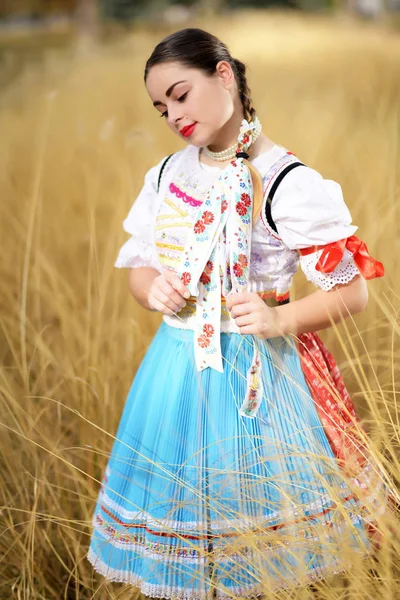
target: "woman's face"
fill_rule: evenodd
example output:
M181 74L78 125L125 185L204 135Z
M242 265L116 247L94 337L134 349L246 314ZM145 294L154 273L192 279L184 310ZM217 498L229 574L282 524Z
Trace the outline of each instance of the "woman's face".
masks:
M233 115L234 109L234 99L237 94L237 86L232 69L227 61L221 61L217 64L216 73L210 76L200 69L184 67L181 63L173 62L165 63L153 66L149 71L146 82L146 87L155 108L166 121L169 128L180 137L189 143L200 147L213 144L221 129ZM190 128L185 137L183 129L195 124L194 128Z

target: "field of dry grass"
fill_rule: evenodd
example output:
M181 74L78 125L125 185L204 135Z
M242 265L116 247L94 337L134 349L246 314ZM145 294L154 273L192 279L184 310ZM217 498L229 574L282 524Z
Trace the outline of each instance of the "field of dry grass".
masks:
M81 54L69 48L45 54L41 63L26 69L7 86L0 98L0 177L2 254L0 423L1 427L0 479L1 529L0 598L34 600L134 598L132 590L102 582L85 559L91 529L90 522L99 485L131 380L160 319L137 307L127 291L127 272L112 268L118 249L126 237L120 225L142 185L144 173L164 155L182 147L153 109L141 80L144 63L156 43L168 31L138 31L126 40ZM258 115L268 136L295 152L305 162L341 184L360 237L367 242L371 254L385 264L386 277L369 283L370 301L364 313L320 335L335 356L380 460L396 486L400 481L399 369L400 249L399 168L400 114L400 39L387 30L336 19L244 14L227 23L222 20L194 24L216 33L249 67L249 81ZM391 534L383 521L384 542L372 573L370 564L321 587L318 598L329 600L399 599L400 577L396 556L400 551L400 525L393 521ZM293 290L296 298L313 291L300 272ZM290 598L308 598L309 592L300 590Z

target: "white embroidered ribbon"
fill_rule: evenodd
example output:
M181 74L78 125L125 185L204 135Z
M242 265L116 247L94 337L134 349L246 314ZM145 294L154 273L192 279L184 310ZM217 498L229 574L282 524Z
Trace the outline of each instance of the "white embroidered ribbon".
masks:
M210 187L196 217L193 228L189 234L178 273L192 295L197 297L195 328L194 335L196 368L200 371L209 367L223 373L220 333L221 317L221 295L227 297L230 292L236 293L248 290L252 224L253 185L250 171L241 157L235 159L222 171L214 185ZM260 358L257 339L253 337L254 343L254 351L252 364L247 374L247 391L240 413L246 416L254 416L261 402L263 390L262 386ZM238 151L246 152L251 144L254 132L259 123L256 117L250 124L243 118L238 139Z

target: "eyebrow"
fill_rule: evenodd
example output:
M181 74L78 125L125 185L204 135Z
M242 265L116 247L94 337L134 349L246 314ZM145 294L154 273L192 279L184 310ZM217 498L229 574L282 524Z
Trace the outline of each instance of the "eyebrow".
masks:
M188 80L183 80L176 82L169 87L166 92L166 95L168 98L171 94L175 86L179 84L180 83L186 82ZM163 104L165 104L160 101L155 101L154 103L153 101L153 106L157 106Z

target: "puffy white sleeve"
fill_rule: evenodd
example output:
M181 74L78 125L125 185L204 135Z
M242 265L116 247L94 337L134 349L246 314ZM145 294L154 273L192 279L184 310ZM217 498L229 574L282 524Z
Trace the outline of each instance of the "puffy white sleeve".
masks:
M352 224L352 217L343 197L341 186L335 181L325 179L316 171L306 166L301 166L292 170L283 178L278 187L271 206L271 214L281 239L288 248L298 250L307 248L311 246L325 246L339 240L353 236L358 227ZM355 276L361 274L351 252L346 248L340 261L331 273L322 273L315 268L324 249L320 249L306 255L300 255L300 265L307 279L323 290L328 291L338 284L345 284L351 281Z
M126 218L123 222L123 229L132 235L123 245L120 249L114 266L120 268L153 267L161 272L161 266L158 260L154 237L154 225L158 207L159 199L157 191L158 177L162 164L167 157L165 156L159 163L148 170L144 178L144 183Z

